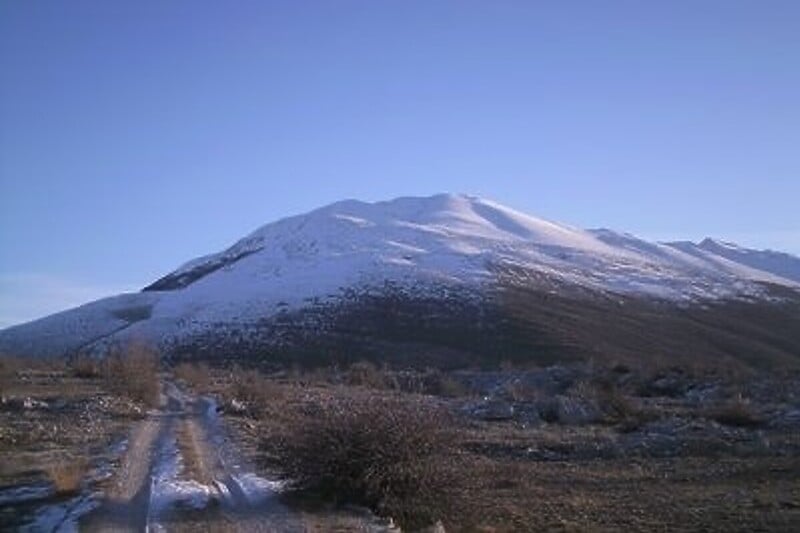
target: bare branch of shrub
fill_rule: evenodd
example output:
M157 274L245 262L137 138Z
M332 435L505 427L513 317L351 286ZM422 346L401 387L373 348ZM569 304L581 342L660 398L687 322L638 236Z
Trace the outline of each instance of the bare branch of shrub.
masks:
M708 412L708 417L722 424L731 426L744 427L756 427L762 424L763 420L754 410L751 404L740 398L738 398Z
M331 500L365 505L385 516L393 517L403 528L417 529L451 515L456 484L454 478L459 469L453 466L458 454L452 447L452 421L446 413L437 407L419 399L404 399L398 396L364 395L331 398L317 405L314 413L297 413L289 423L288 431L282 437L265 440L262 446L277 459L275 466L286 476L295 490L312 493Z
M160 389L158 372L159 368L159 361L157 353L147 345L139 343L133 343L126 348L124 352L111 355L104 361L103 370L104 378L107 386L112 392L152 407L159 403Z
M79 491L85 474L87 469L87 463L85 459L73 459L68 461L62 461L57 463L51 464L46 467L46 473L53 484L56 494L61 495L70 495Z
M199 363L182 363L177 365L174 369L174 373L177 379L181 380L197 392L207 392L211 384L211 375L209 367L206 363L201 362Z

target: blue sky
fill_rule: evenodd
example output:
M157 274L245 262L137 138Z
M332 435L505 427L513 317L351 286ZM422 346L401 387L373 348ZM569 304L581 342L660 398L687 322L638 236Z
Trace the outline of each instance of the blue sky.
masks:
M221 249L261 224L344 198L375 200L448 191L486 196L532 214L585 227L605 226L659 239L717 237L800 253L800 1L751 1L401 1L145 1L40 1L0 2L0 328L120 290L137 289L190 258Z

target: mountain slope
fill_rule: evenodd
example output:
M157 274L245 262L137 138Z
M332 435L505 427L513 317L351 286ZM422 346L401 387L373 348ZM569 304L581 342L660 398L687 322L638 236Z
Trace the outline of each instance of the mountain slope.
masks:
M265 225L222 252L192 260L138 293L110 298L0 332L0 350L18 353L54 354L84 350L102 351L113 345L137 339L160 344L166 352L176 354L196 352L244 356L307 353L357 352L368 344L378 351L392 350L391 345L437 346L489 355L493 346L505 346L505 358L536 349L579 356L598 351L592 340L567 329L588 326L581 321L552 332L556 320L542 309L532 314L529 303L544 295L559 302L564 323L593 306L608 310L622 300L645 316L653 308L674 312L726 302L760 306L793 299L800 287L800 259L790 255L714 246L713 242L659 244L608 230L583 230L532 217L488 200L468 196L440 195L426 198L401 198L387 202L367 203L350 200ZM624 334L620 332L603 353L617 351ZM525 319L518 317L519 294L526 294Z

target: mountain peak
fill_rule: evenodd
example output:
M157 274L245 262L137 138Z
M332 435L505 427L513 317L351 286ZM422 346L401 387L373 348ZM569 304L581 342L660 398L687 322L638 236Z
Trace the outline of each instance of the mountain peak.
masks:
M145 338L168 336L178 342L214 331L218 324L228 324L232 330L279 319L286 312L301 314L311 308L341 305L361 295L391 294L424 300L454 293L468 296L470 302L490 298L513 286L543 293L593 294L604 299L609 295L691 304L709 299L760 298L766 293L762 282L800 288L800 258L768 252L755 252L707 239L700 243L652 243L615 230L586 230L532 216L485 198L463 194L439 194L426 197L402 197L387 201L367 202L350 199L266 224L224 250L192 260L145 288L142 293L109 298L63 316L73 318L45 318L43 324L61 324L42 342L62 346L60 326L70 330L78 345L125 328L125 335L140 335ZM89 322L92 312L105 319Z
M722 248L732 250L748 250L735 243L709 237L705 237L703 240L698 243L698 247L705 249L718 249Z

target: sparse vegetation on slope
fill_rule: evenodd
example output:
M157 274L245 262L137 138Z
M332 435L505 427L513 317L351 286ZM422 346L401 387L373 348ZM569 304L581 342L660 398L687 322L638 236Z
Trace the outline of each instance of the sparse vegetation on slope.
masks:
M443 372L400 370L358 364L354 369L263 374L253 371L211 371L228 375L222 382L229 422L239 437L252 442L266 471L283 476L292 488L290 502L308 500L364 505L410 529L441 521L447 531L654 528L722 530L759 524L774 526L800 523L800 516L782 495L800 493L796 480L785 473L797 468L798 444L794 436L800 417L797 375L734 374L666 365L639 369L617 364L607 367L596 365L558 366L531 369L507 367L502 371ZM473 393L456 396L426 385L439 373ZM747 414L741 416L737 390L748 390ZM753 497L772 508L769 515L747 503ZM731 490L742 495L730 501ZM750 424L755 413L759 425Z

